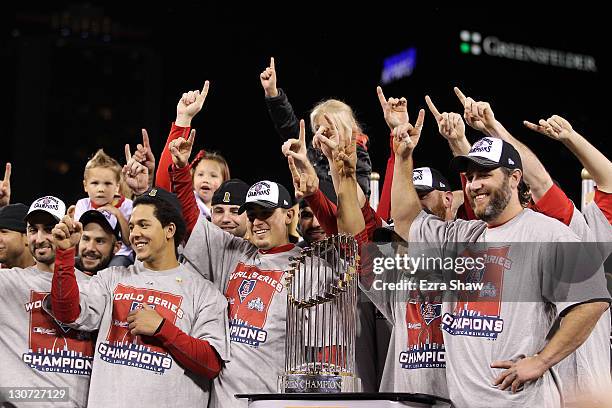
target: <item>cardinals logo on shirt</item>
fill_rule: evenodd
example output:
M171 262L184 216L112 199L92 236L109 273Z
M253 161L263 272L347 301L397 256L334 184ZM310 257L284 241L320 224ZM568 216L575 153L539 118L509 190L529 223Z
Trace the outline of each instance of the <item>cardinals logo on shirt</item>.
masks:
M420 304L420 310L423 320L428 326L433 321L441 316L441 311L442 307L441 303L435 304L424 302Z
M240 299L241 302L244 302L245 298L251 293L252 293L254 289L257 282L257 281L253 279L254 280L243 280L240 284L239 289L238 287L238 292Z
M58 322L43 310L42 305L44 299L49 293L31 291L30 300L25 306L25 311L30 313L29 352L22 354L22 360L30 367L39 371L83 375L90 375L92 367L94 343L90 333L75 330Z
M270 306L274 299L275 295L281 293L284 287L281 283L284 271L262 271L256 266L239 263L230 277L225 293L229 304L230 326L230 341L247 344L255 348L267 341L267 332L264 328L266 324Z

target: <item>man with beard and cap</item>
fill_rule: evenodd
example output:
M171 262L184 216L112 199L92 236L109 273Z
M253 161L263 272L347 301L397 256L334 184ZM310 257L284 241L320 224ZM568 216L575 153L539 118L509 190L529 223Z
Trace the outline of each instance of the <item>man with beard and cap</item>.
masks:
M82 271L90 275L94 275L101 270L107 268L113 256L118 252L122 245L120 225L116 217L106 210L89 210L82 214L78 221L83 225L83 230L78 247L78 256L76 262L76 266Z
M237 237L245 237L247 230L247 218L245 213L239 214L239 207L244 204L249 186L243 181L239 179L231 179L222 183L213 196L211 202L212 209L211 220L213 224Z
M93 356L93 342L89 334L62 325L45 312L42 307L43 299L50 293L54 266L56 259L56 248L53 242L51 231L56 223L65 215L66 206L61 200L51 195L34 200L25 217L27 225L27 243L31 253L35 260L35 265L25 268L0 269L0 325L3 329L0 339L0 358L2 365L0 372L0 402L16 403L19 407L18 401L11 399L10 390L20 387L36 388L53 386L67 389L67 397L62 401L40 403L36 406L47 407L86 407ZM80 271L76 271L77 280L84 282L90 278Z
M568 227L557 221L522 206L519 197L519 185L522 180L522 160L515 148L501 139L486 137L477 141L466 155L456 157L452 162L455 169L466 174L466 189L468 201L479 221L444 221L423 212L412 179L413 151L419 140L423 120L416 127L400 125L394 140L395 162L392 192L392 209L396 232L407 241L428 243L431 250L437 250L441 259L461 248L463 242L502 243L486 249L484 270L464 275L469 279L487 284L487 291L481 296L494 296L486 301L463 300L443 302L442 326L446 351L446 375L450 398L456 406L561 406L561 396L550 369L583 343L604 311L608 309L610 298L605 288L603 274L595 273L575 279L576 272L593 272L581 269L569 270L583 253L573 251L563 251L557 243L572 243L579 248L580 240ZM556 317L562 317L560 328L548 341L546 337ZM571 291L563 293L565 276L558 273L571 273ZM525 245L526 241L543 243L539 245ZM519 297L530 301L510 301Z
M35 265L35 261L31 253L28 248L28 241L26 231L26 223L24 219L28 211L28 207L20 203L15 204L10 204L4 207L0 208L0 265L4 268L26 268Z

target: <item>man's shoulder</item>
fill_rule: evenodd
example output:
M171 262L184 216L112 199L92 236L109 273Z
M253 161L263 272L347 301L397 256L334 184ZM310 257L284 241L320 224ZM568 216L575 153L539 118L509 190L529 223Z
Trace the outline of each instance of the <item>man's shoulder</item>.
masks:
M532 241L539 241L542 239L553 241L575 241L573 240L579 241L579 238L571 228L560 221L556 219L530 209L524 209L522 216L518 224L523 228L528 228L533 237Z

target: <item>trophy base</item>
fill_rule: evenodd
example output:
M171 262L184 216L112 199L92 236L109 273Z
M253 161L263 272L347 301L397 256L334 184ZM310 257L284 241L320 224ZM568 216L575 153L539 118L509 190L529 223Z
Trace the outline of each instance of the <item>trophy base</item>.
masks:
M361 382L359 378L352 375L327 374L319 373L300 373L298 374L286 374L279 376L278 387L280 393L332 393L355 392L361 392Z

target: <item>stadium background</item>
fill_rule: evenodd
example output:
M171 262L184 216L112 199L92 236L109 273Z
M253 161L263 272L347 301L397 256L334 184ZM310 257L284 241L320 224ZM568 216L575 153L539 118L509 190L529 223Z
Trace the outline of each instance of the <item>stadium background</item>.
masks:
M56 2L6 6L1 16L0 55L2 65L0 109L3 126L0 163L13 162L12 201L28 202L42 194L54 194L71 204L84 195L81 182L85 162L99 146L123 162L123 144L141 141L140 128L147 127L158 159L182 91L199 89L207 78L212 84L204 109L192 123L198 131L197 146L220 151L229 161L232 175L250 183L266 177L290 185L285 159L280 154L281 143L266 112L259 74L275 56L279 86L286 91L298 115L306 119L312 105L323 98L337 97L352 105L369 138L374 171L384 174L388 151L388 134L375 93L386 58L413 47L417 50L413 73L384 86L386 96L406 96L412 121L420 107L426 108L423 95L429 94L442 112L461 109L451 87L457 85L469 96L491 102L497 118L537 153L553 176L578 204L580 197L580 164L558 143L524 129L522 119L535 120L559 113L610 158L608 25L601 10L521 10L518 5L489 11L456 7L415 7L393 3L369 4L358 10L321 8L310 3L283 6L293 11L279 10L271 3L243 6L221 3L174 2L164 5L136 2L115 2L99 5L89 2ZM461 51L460 32L466 30L514 43L592 56L596 62L597 72L582 71ZM415 165L437 166L457 184L447 167L451 155L428 111ZM478 135L468 127L468 137L472 142Z

